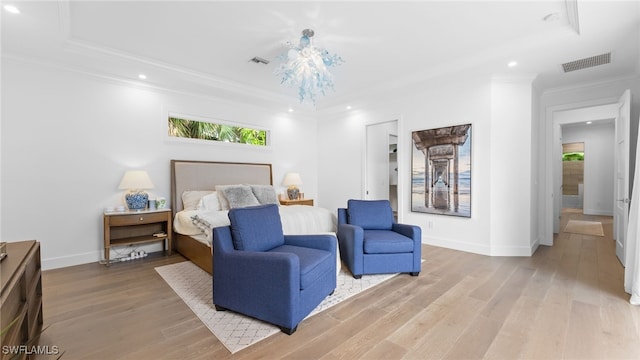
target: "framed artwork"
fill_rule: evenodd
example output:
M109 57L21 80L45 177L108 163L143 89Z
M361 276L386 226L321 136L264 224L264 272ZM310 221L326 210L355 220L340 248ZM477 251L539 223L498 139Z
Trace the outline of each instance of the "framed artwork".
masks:
M412 132L413 147L412 156L411 197L411 211L418 212L466 217L471 217L471 140L472 128L471 124L438 128Z

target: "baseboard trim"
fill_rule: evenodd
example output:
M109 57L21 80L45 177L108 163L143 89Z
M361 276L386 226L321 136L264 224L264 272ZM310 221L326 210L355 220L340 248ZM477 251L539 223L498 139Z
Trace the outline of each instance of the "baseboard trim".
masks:
M583 210L583 214L588 215L610 216L614 216L613 212L611 211L602 210L594 209L588 209L584 208Z
M104 258L104 250L99 250L97 251L67 255L59 257L48 258L42 259L41 266L42 264L42 270L50 270L67 267L85 264L89 263L98 262ZM132 249L139 250L143 250L148 253L162 251L162 244L148 244L139 246L132 247ZM110 254L111 260L121 256L112 249ZM118 251L122 254L128 252L120 247Z
M429 245L467 252L490 256L490 248L484 245L480 245L468 242L440 238L430 237L423 237L422 242Z
M96 251L79 254L75 254L58 257L42 259L42 270L49 270L67 267L89 263L94 262L98 262L102 257L103 251Z
M539 239L537 239L529 246L490 247L485 245L480 245L467 242L454 240L430 237L423 237L422 243L429 245L467 252L489 256L506 256L529 257L533 255L539 246Z

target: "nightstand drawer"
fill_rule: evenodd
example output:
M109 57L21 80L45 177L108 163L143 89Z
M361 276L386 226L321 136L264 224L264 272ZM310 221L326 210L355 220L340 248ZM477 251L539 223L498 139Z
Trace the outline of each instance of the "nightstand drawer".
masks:
M110 217L109 222L111 226L124 226L140 224L144 223L165 222L167 221L167 212L160 213L151 213L147 214L143 213L139 214L124 215L112 216Z

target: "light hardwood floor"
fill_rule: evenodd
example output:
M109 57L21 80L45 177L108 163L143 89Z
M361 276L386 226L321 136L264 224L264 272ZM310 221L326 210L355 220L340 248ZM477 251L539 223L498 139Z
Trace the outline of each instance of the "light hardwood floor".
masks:
M623 292L623 269L614 255L611 218L586 216L578 213L564 212L561 229L570 218L603 221L605 237L560 233L553 247L541 246L533 257L489 257L423 245L424 269L418 278L401 275L302 322L294 336L277 334L232 356L158 275L154 267L185 260L179 255L150 257L137 261L115 264L108 268L95 263L43 272L45 326L49 325L39 344L57 345L66 352L62 359L215 359L228 358L251 359L336 359L340 358L395 359L640 359L640 308L628 305L629 296Z

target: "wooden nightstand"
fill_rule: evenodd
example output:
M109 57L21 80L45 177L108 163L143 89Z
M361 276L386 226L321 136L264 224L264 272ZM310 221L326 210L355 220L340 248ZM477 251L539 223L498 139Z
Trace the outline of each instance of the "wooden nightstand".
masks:
M172 246L172 226L171 209L165 209L142 211L110 212L103 213L104 223L104 246L106 265L109 266L110 248L113 246L121 246L154 242L163 241L163 250L168 252L171 256Z
M291 200L283 198L279 199L280 204L285 206L292 205L304 205L313 206L314 204L314 200L312 199L301 199Z

